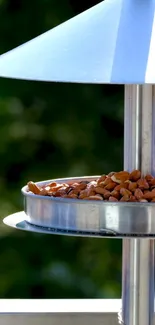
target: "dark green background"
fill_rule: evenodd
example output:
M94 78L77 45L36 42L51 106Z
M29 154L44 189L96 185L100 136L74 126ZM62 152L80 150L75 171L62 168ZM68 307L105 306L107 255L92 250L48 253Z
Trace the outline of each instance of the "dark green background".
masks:
M101 174L115 170L121 170L123 165L123 86L60 84L19 81L0 79L0 210L1 220L7 215L23 209L23 204L20 189L29 180L42 180L57 177L79 176ZM119 297L121 293L121 240L76 238L59 236L41 235L12 230L1 223L0 234L0 298L66 298ZM77 0L0 0L0 53L7 51L20 44L31 39L99 2L94 0L83 0L82 4Z

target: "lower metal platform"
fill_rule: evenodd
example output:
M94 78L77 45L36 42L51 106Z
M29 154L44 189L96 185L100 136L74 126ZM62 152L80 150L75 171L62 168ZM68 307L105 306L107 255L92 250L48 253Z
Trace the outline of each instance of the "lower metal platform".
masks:
M62 235L74 236L85 237L114 237L112 236L116 237L115 233L114 233L111 231L106 231L106 230L99 233L100 232L91 232L77 231L73 231L64 229L60 229L45 227L37 226L33 225L26 221L27 217L24 211L22 211L8 216L3 219L4 224L5 224L16 229L21 230L39 233L45 234Z
M15 213L8 216L3 219L4 224L6 224L6 225L14 228L20 230L28 231L32 232L45 234L62 235L73 236L86 237L107 238L121 238L135 238L133 237L140 238L155 238L155 234L143 234L139 233L138 235L134 233L132 234L122 233L118 233L113 231L109 229L103 229L97 232L89 231L91 232L79 230L78 231L72 230L54 228L38 226L30 224L27 220L27 217L24 211L20 211L22 212Z

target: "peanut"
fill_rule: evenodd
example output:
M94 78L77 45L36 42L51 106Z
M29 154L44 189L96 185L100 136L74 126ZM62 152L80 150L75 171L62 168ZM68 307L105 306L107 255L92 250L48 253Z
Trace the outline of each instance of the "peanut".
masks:
M119 200L123 202L128 202L130 199L131 198L127 195L128 196L124 195L125 196L121 196L123 197Z
M64 183L51 182L45 185L39 186L33 182L28 182L28 191L29 191L36 195L58 197L75 199L88 200L94 200L114 202L122 201L123 202L155 202L155 179L152 175L148 174L142 178L140 170L134 170L130 173L126 171L116 172L112 172L107 175L102 175L97 179L93 181L72 182Z
M142 190L149 189L149 185L145 178L143 179L139 179L137 182L138 187Z
M134 193L135 197L135 198L139 200L144 198L144 196L143 192L139 189L137 188Z
M51 182L53 183L49 183L48 186L50 187L57 186L57 183L55 182Z
M145 193L143 197L144 199L151 200L155 198L155 192L153 191L149 191Z
M124 188L122 188L120 189L120 193L122 196L126 196L130 197L130 196L132 193L128 190Z
M82 190L79 195L79 199L85 199L83 198L87 197L87 190L85 189L86 190ZM94 193L95 193L95 192L94 191Z
M101 195L97 194L93 196L86 197L85 200L103 200L103 197Z
M130 202L137 202L138 201L133 194L132 196L131 194L129 201Z
M119 191L118 191L114 189L111 193L111 196L116 198L118 200L120 196L120 195Z
M48 191L44 188L41 189L39 194L43 196L48 196Z
M97 185L98 185L102 182L104 182L107 177L106 175L102 175L97 181Z
M124 182L125 183L122 183L118 185L116 185L115 190L120 191L121 188L128 188L129 184Z
M106 190L105 191L104 196L103 194L104 199L107 199L105 200L109 199L110 195L111 195L110 191Z
M145 177L146 181L149 183L153 178L153 176L149 174L148 173Z
M77 195L75 194L68 194L70 195L66 195L63 197L68 198L77 199Z
M103 194L104 195L106 191L106 189L102 187L98 186L95 188L94 187L94 191L98 194Z
M128 190L132 192L134 192L137 187L137 183L135 182L131 182L128 186Z
M151 188L155 187L155 178L153 178L153 179L149 181L149 184Z
M66 189L61 188L61 189L55 192L54 195L56 197L64 197L62 196L66 195ZM77 196L75 193L71 193L74 194ZM71 195L70 193L69 195Z
M139 170L135 170L131 172L129 176L129 179L135 181L137 181L141 176L141 172Z
M116 172L111 172L106 176L110 177L114 175L115 173Z
M114 202L118 202L118 199L116 197L110 196L109 199L109 201Z
M108 176L105 180L105 181L102 182L102 187L104 185L105 186L112 182L111 178L109 177Z
M124 182L129 179L129 172L125 171L123 171L121 172L115 173L115 174L111 176L111 178L113 181L114 182L119 184L123 182Z
M29 191L33 192L34 194L39 195L40 193L40 189L39 188L34 182L30 181L29 183L28 181L28 187Z
M115 183L111 181L112 182L108 182L110 183L106 185L105 188L105 189L109 190L113 190L115 188L116 184L117 183Z

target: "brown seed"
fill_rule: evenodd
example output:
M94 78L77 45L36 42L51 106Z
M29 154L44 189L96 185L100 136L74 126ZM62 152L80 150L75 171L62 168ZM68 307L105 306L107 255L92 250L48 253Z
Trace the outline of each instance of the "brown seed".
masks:
M145 178L141 179L140 178L137 182L138 187L142 190L144 190L149 189L149 185Z
M144 195L142 191L140 190L142 189L137 188L134 193L136 199L138 200L143 199Z
M109 177L107 177L103 183L102 181L102 187L104 185L105 186L112 182L111 178Z
M105 191L104 195L103 193L104 199L109 199L109 198L111 195L110 191L106 190Z
M110 196L109 199L109 201L114 202L118 202L118 199L116 197Z
M101 195L97 194L93 196L86 197L85 200L101 200L99 201L103 200L103 197Z
M123 197L119 200L123 202L128 202L130 199L131 198L127 195L128 196L121 196Z
M124 188L129 189L129 184L132 182L128 180L124 182L124 186L125 184Z
M98 194L103 194L103 196L106 191L106 189L102 187L98 186L94 188L94 191Z
M121 188L126 188L127 189L129 185L130 184L123 182L125 183L122 183L118 185L116 185L115 190L120 191Z
M87 197L87 189L83 190L81 190L79 194L79 199L84 199L82 198Z
M153 178L153 179L149 181L149 183L150 187L154 187L155 185L155 178Z
M134 192L137 187L137 183L135 182L131 182L128 186L128 190L132 192Z
M102 175L96 180L90 182L88 181L64 183L60 183L52 182L43 186L39 186L32 182L28 182L28 190L35 194L45 196L60 197L64 197L77 199L102 200L114 202L118 201L118 200L126 202L143 202L145 203L149 201L155 202L155 179L152 175L148 174L144 177L141 177L141 173L139 170L135 170L130 173L126 171L117 172L111 172L107 175Z
M63 187L63 184L57 184L56 186L50 187L49 193L50 192L53 193L51 192L56 192ZM46 187L45 189L47 189Z
M63 197L69 198L76 199L77 199L78 196L75 194L70 194Z
M134 195L131 195L129 199L129 202L137 202L137 200Z
M40 189L34 182L30 181L29 183L28 181L28 185L27 183L28 187L29 191L30 191L35 194L38 195L40 194Z
M83 194L80 194L79 197L79 199L85 199L87 196Z
M113 176L116 172L111 172L106 176L110 177Z
M53 196L55 196L55 197L63 197L64 195L66 195L66 189L64 189L63 188L55 192L55 191ZM76 193L70 193L69 195L75 194L76 196L78 195ZM52 192L53 193L53 192Z
M62 187L55 192L54 193L55 198L56 197L60 197L66 195L67 194L72 195L73 194L78 195L78 191L73 189L74 190L69 191L69 194L68 192L68 188L64 186Z
M93 189L89 192L89 196L93 196L97 194L98 194L100 193L96 193Z
M45 186L54 187L52 186L57 186L57 183L55 182L53 182L48 184Z
M116 183L121 184L123 182L124 182L129 179L129 172L125 171L123 171L115 173L113 176L111 176L112 181Z
M133 181L137 181L141 176L141 172L138 170L134 170L130 173L129 178L129 179Z
M119 199L120 195L119 191L118 191L114 189L111 193L111 196L117 198L115 199Z
M150 174L147 174L145 177L146 181L149 183L153 178L154 177Z
M100 184L97 183L97 186L104 187L105 186L104 181L102 182L98 183Z
M107 177L106 175L102 175L97 181L97 185L101 183L102 182L104 182Z
M79 193L79 189L78 191L75 187L75 189L72 189L68 194L72 195L73 194L78 195ZM61 191L63 189L58 190ZM66 190L66 192L67 192L67 191Z
M57 186L57 183L56 182L52 182L48 184L47 183L45 187L48 186L50 187Z
M45 188L41 188L40 191L40 195L44 196L48 196L48 192Z
M86 188L87 192L87 196L90 196L92 192L92 190L93 192L96 186L96 182L94 181L93 181L89 183Z
M155 192L153 191L149 191L145 193L143 197L145 198L143 199L146 199L150 201L151 200L155 198Z
M85 189L85 190L87 194L87 196L89 196L93 194L91 193L95 193L95 187L94 186L90 186L90 187Z
M113 190L115 187L116 185L117 184L111 181L110 183L109 181L109 185L108 183L104 188L107 190Z
M124 188L121 188L120 190L120 194L123 196L129 196L130 197L132 193L128 190Z
M82 183L80 184L75 184L71 187L74 189L78 191L79 193L82 189L83 191L87 186L87 184Z

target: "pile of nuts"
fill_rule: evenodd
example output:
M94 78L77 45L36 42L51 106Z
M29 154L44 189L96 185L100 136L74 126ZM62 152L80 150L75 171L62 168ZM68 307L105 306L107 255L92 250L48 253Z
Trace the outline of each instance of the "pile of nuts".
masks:
M112 172L107 175L101 175L98 179L91 181L85 181L69 183L62 183L64 184L53 182L45 185L39 186L32 182L28 182L28 190L34 194L38 195L47 196L67 198L75 199L92 200L109 201L113 202L117 201L132 202L155 202L155 178L149 174L144 177L141 176L141 172L139 170L135 170L130 173L126 171Z

